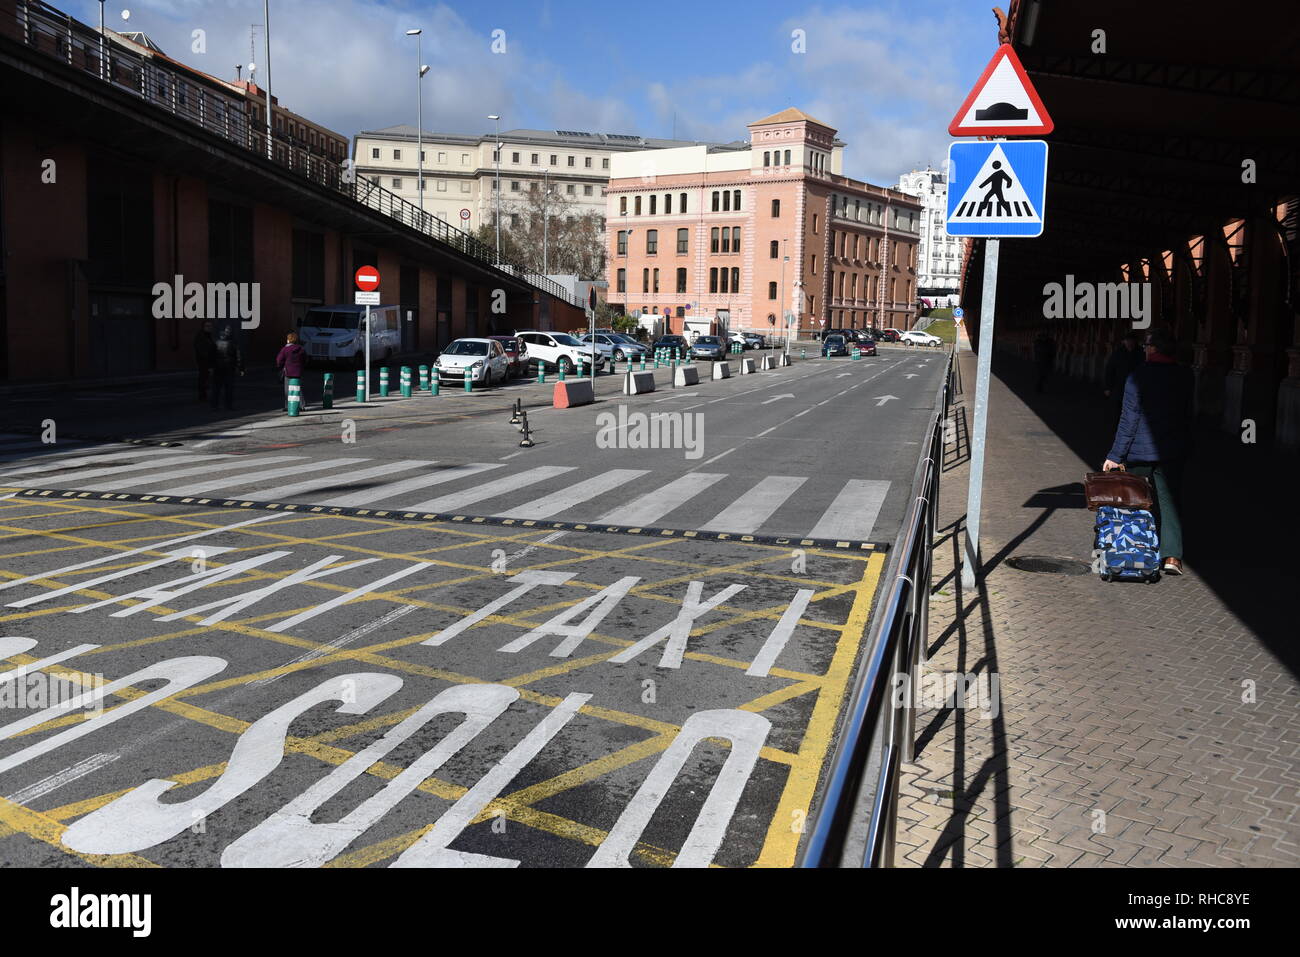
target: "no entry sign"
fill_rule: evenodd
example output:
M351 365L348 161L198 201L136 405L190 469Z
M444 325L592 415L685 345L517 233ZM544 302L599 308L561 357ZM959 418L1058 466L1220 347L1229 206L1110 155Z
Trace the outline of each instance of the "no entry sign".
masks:
M368 266L363 266L356 271L355 278L355 282L358 289L365 291L369 291L376 290L380 284L380 274L376 268Z

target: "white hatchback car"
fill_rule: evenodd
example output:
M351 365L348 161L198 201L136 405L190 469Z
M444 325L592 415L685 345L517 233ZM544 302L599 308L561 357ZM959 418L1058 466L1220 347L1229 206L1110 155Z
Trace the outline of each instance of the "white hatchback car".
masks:
M576 371L580 356L584 364L592 363L594 357L596 372L604 366L605 355L588 343L584 343L570 335L560 332L525 331L515 333L516 337L526 344L530 362L536 364L549 371L563 369L566 374Z
M922 331L914 330L910 330L901 333L900 338L901 342L914 345L933 346L938 346L942 344L942 339Z
M504 382L508 377L509 360L499 341L485 338L464 338L455 340L444 349L435 363L439 382L463 382L468 377L472 384L479 384L489 387L496 382Z

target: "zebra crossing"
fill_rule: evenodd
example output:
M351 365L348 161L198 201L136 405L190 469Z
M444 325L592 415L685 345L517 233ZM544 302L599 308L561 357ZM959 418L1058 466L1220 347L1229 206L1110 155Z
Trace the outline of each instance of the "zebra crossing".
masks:
M419 459L379 462L355 454L321 460L281 451L249 454L199 453L184 450L107 447L94 455L75 450L38 457L7 454L4 437L0 435L0 486L187 497L231 497L263 503L287 503L518 520L549 520L631 528L676 528L711 533L866 542L872 538L891 483L883 480L697 471L673 477L651 469L614 468L605 470L549 465L512 469L499 462L459 463Z

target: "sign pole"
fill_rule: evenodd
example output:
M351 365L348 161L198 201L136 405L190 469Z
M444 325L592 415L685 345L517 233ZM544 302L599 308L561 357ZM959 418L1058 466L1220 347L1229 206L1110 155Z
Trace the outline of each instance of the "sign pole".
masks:
M962 588L970 589L976 586L980 558L979 543L988 399L993 341L999 249L999 239L985 239L981 302L979 344L974 415L971 436L971 457L966 518L966 538L962 574Z
M371 347L370 306L366 304L365 311L365 374L364 378L366 399L367 403L371 400Z

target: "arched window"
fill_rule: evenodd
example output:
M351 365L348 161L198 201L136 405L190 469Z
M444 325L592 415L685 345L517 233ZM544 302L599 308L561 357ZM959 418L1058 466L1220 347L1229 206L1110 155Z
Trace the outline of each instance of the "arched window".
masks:
M711 252L715 253L719 252L719 233L720 231L718 227L713 227L711 230Z
M740 271L739 267L731 267L732 283L732 291L736 293L740 293Z
M733 191L733 208L736 212L741 210L741 191L738 189Z

